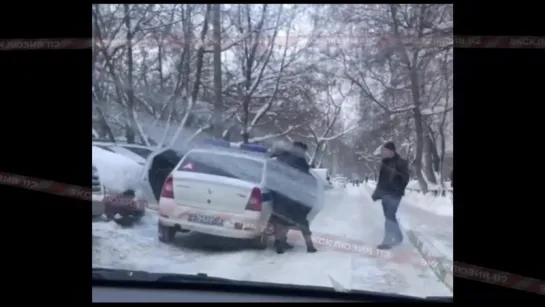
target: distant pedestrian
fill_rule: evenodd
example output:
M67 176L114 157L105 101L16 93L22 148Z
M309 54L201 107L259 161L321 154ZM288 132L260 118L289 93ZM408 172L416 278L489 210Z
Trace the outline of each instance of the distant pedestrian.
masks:
M405 189L409 181L409 169L407 161L400 157L393 142L386 142L382 148L382 160L377 185L372 197L373 201L382 200L383 211L385 218L385 232L383 242L377 247L380 249L388 249L395 245L400 244L403 240L403 235L396 217L396 215L401 199L404 194Z

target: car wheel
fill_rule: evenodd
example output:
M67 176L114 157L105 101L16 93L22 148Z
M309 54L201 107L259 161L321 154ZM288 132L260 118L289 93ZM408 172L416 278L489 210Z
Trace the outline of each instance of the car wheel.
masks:
M140 222L143 217L145 214L145 212L136 212L132 214L133 221L136 223Z
M115 223L123 227L128 227L133 226L137 219L132 216L129 216L125 215L118 218L114 218Z
M163 225L160 223L158 223L158 237L160 242L167 243L171 243L173 242L175 237L176 231L174 227L170 227Z
M268 236L265 234L263 234L253 239L252 240L252 244L255 249L257 249L262 250L267 248L268 246Z

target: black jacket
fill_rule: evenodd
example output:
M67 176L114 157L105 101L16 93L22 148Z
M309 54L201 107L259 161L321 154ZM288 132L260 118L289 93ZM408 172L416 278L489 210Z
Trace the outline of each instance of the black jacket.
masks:
M377 186L373 195L373 199L381 199L383 195L387 194L395 196L403 196L406 187L409 182L409 171L408 162L396 154L393 158L383 159L380 170Z

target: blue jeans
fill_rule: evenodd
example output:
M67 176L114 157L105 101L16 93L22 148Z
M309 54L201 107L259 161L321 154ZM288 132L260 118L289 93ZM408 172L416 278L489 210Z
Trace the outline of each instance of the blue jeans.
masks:
M403 239L403 235L396 217L396 214L401 200L401 196L396 196L389 194L385 194L382 198L382 203L383 211L385 219L385 232L384 239L383 243L400 243Z

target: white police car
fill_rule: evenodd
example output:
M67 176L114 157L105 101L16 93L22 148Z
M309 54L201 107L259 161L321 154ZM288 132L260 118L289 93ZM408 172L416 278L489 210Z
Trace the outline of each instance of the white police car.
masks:
M252 240L256 248L267 248L268 223L272 212L272 193L266 187L274 171L272 165L279 164L266 154L267 149L261 146L248 144L238 145L222 141L215 141L202 146L189 150L167 178L162 189L159 202L159 215L158 232L159 240L166 243L172 242L176 233L193 231L217 236ZM320 196L320 204L314 213L309 214L309 221L317 214L323 205L323 197Z

